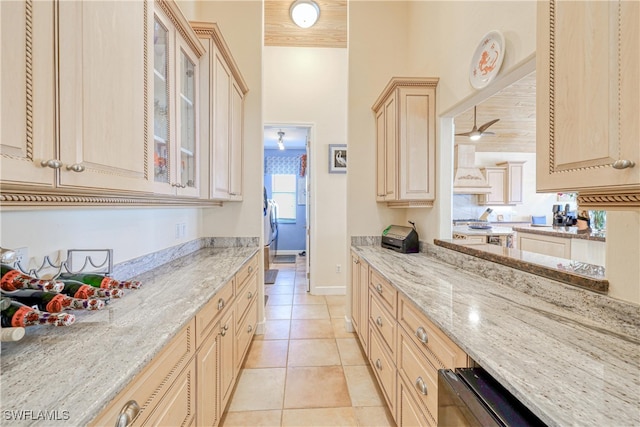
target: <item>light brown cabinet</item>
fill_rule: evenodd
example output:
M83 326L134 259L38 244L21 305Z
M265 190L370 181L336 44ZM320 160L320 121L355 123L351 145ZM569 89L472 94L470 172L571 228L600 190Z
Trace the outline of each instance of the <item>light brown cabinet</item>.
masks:
M128 3L112 2L10 2L2 4L2 104L2 174L1 178L3 190L24 192L57 189L64 193L95 191L105 192L148 192L152 189L145 168L149 154L146 150L148 107L145 103L148 95L145 48L145 23L152 12L153 5L142 1Z
M376 182L376 201L387 202L388 207L431 207L435 198L435 151L436 119L435 100L438 78L392 78L372 107L375 115L376 131Z
M352 252L351 257L352 261L351 266L351 289L352 294L351 303L352 323L353 327L359 338L365 354L368 354L368 339L369 295L368 291L369 281L369 267L367 263L359 258L356 254Z
M478 195L478 202L482 205L510 205L521 204L523 201L523 175L524 161L509 161L505 162L497 163L495 167L485 167L481 169L491 189L490 193Z
M362 278L362 270L356 267L365 265L368 282L364 296L368 297L367 321L363 322L361 309L359 329L368 328L368 342L365 346L359 333L360 341L367 350L367 356L391 413L398 425L437 426L438 370L446 368L469 367L470 360L464 351L441 331L387 280L364 260L352 252L352 293L352 314L356 317L358 306L357 300L361 301L363 294L358 295L357 284Z
M194 317L183 329L131 382L92 422L90 426L102 426L113 425L122 409L133 407L130 401L134 401L139 410L131 412L126 425L182 425L217 426L231 395L240 369L255 331L257 320L257 295L256 291L258 255L254 255L216 294ZM240 302L250 293L249 305Z
M541 192L579 192L578 204L582 207L608 209L640 206L640 123L637 116L640 109L640 38L639 32L640 8L639 2L619 1L597 2L546 1L538 2L537 23L537 114L537 190Z
M201 86L201 97L203 101L203 113L201 123L201 136L207 140L209 156L207 160L210 167L207 198L223 201L242 201L243 185L242 181L243 167L243 140L244 96L248 92L248 88L216 23L192 22L192 27L204 45L206 52L202 61L203 72Z

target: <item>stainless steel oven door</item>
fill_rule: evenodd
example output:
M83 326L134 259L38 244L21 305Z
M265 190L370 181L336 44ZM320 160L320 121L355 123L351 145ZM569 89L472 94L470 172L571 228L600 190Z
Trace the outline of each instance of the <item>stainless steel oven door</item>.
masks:
M447 369L441 369L438 374L438 427L459 427L476 426L480 427L484 426L488 427L500 425L482 403L475 394L460 377L451 370Z

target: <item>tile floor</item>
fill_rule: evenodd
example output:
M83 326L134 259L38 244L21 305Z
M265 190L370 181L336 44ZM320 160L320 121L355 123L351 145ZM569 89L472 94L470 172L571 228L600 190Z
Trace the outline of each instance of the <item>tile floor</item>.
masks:
M269 296L265 307L266 319L266 333L254 338L221 424L226 427L241 426L395 426L387 409L373 373L355 335L345 331L344 322L346 296L317 296L306 293L305 258L298 256L296 264L273 264L279 271L275 285L265 285L265 294Z

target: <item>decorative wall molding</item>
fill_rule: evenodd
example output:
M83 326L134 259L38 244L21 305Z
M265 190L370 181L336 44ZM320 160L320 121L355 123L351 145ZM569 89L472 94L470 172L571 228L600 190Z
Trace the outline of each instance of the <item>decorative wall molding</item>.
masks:
M619 194L579 194L577 200L579 207L593 207L598 209L617 208L627 208L640 207L640 193L623 193Z

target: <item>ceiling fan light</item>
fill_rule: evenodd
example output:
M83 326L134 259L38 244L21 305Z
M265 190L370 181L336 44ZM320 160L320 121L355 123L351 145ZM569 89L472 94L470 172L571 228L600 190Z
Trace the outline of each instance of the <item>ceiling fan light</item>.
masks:
M302 28L308 28L314 25L319 17L320 11L319 6L312 0L296 0L292 5L290 9L290 14L291 18L295 24Z
M473 141L476 141L480 139L482 135L480 134L482 133L475 131L477 132L471 132L469 135L469 139Z

